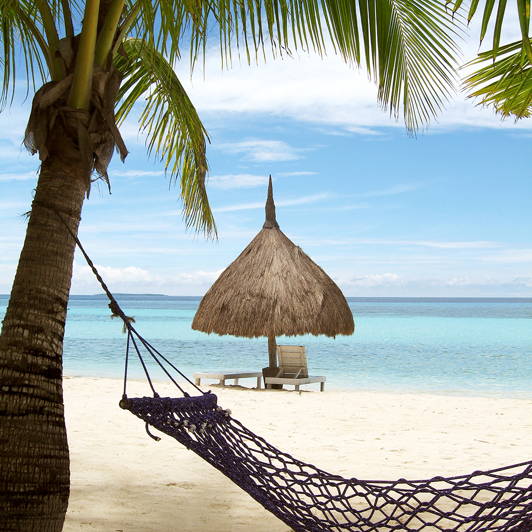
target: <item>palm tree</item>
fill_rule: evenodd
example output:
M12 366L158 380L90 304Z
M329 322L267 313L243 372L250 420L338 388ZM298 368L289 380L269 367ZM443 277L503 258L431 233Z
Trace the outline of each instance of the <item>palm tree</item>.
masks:
M530 0L515 0L521 34L521 38L511 43L501 44L501 34L504 23L508 16L508 0L489 0L485 2L483 11L478 10L478 0L470 2L467 12L468 23L482 12L482 20L480 32L480 42L482 43L488 32L489 27L493 27L492 49L480 54L466 66L479 68L464 79L464 87L469 93L469 97L479 99L479 105L492 107L503 119L512 115L516 120L530 116L532 112L532 48L530 36ZM455 13L462 9L462 0L447 0Z
M128 153L117 127L139 100L145 102L139 126L148 133L148 151L164 161L171 179L180 181L185 222L209 236L217 233L205 191L207 133L172 68L183 52L189 53L191 66L204 55L209 33L219 38L222 62L229 62L235 45L246 53L248 61L258 58L268 43L278 55L300 49L324 53L326 41L351 64L364 65L379 87L379 103L395 117L403 113L407 128L413 133L441 109L454 87L456 50L453 23L439 0L236 0L229 2L217 0L0 0L3 84L0 101L5 107L14 89L20 63L31 88L43 84L35 93L24 142L30 151L39 155L41 167L24 243L0 338L0 529L17 531L62 530L69 494L69 458L63 411L62 382L62 348L75 245L72 236L77 233L83 203L95 178L110 183L106 168L116 147L123 160Z

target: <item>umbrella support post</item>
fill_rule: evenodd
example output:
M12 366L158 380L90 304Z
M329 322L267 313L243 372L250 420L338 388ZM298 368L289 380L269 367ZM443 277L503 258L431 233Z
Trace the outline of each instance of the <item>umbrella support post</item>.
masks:
M277 361L277 346L275 336L268 336L268 347L269 363L269 367L262 369L264 379L267 377L276 377L278 372ZM282 389L284 385L280 384L273 384L272 387L274 389ZM265 389L266 387L266 382L264 381Z
M266 388L266 377L277 377L277 372L280 370L277 366L277 343L275 340L275 336L268 336L268 362L270 365L266 368L262 368L262 376L264 379L264 388ZM282 390L284 385L280 384L272 384L272 388L276 390Z

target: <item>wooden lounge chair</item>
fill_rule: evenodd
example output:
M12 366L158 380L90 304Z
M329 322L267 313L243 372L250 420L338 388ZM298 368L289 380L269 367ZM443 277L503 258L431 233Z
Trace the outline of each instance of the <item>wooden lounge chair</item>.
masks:
M276 377L264 377L266 388L271 389L273 384L291 384L295 385L295 391L299 390L300 385L315 383L320 383L320 391L324 391L325 376L309 376L308 372L305 346L281 345L277 345L277 354L279 366Z

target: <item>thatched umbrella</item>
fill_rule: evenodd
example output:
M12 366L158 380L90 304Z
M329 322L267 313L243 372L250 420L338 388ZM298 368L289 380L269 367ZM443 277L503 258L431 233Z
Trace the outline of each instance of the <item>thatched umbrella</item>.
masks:
M292 336L309 334L333 337L339 334L348 335L354 333L354 322L352 313L342 292L330 277L281 231L276 220L271 180L270 176L266 209L266 221L262 229L234 262L228 266L204 296L192 323L192 328L203 332L252 338L268 336L269 368L277 367L275 337L281 335Z

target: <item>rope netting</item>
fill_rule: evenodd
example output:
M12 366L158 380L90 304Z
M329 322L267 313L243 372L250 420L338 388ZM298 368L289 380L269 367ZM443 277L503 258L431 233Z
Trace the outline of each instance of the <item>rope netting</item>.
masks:
M298 460L274 447L232 417L230 411L218 407L215 394L206 394L202 396L177 398L129 398L121 405L156 429L174 438L219 470L271 512L296 531L347 531L374 532L409 531L528 532L532 531L532 462L450 478L436 477L429 480L365 481L354 478L347 479L331 474Z

